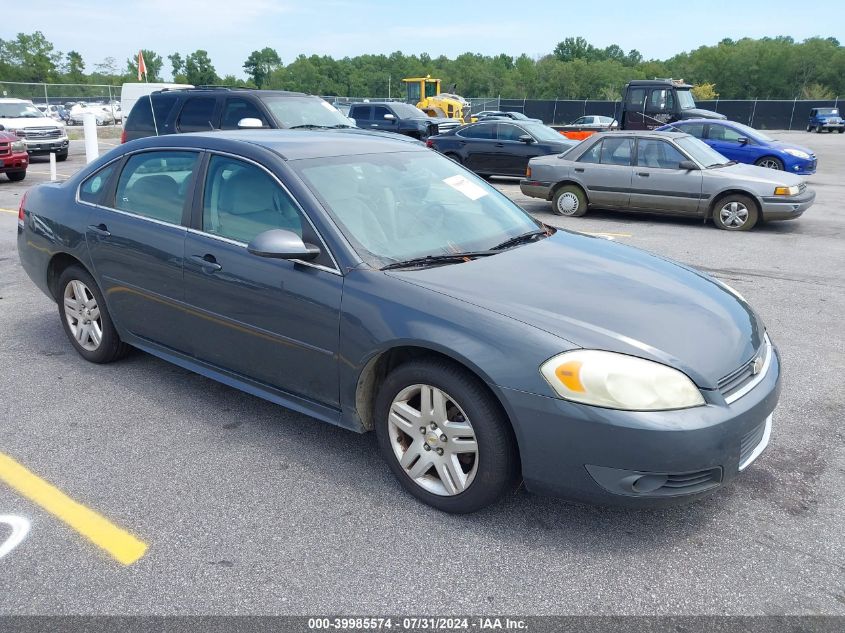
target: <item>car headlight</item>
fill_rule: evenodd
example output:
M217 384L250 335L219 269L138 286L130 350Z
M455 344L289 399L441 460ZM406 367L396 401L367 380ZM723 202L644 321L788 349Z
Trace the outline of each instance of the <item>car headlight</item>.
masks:
M26 151L26 147L25 143L21 140L17 141L13 141L11 144L11 151L14 153L21 153Z
M797 149L789 148L784 150L784 152L798 158L808 160L806 159L810 159L810 155L807 153Z
M799 186L791 186L787 187L785 186L775 187L774 194L776 196L793 196L799 193Z
M666 365L632 356L599 350L576 350L560 354L546 361L540 368L541 373L559 396L564 399L595 406L632 411L652 411L687 408L705 404L701 392L685 374Z

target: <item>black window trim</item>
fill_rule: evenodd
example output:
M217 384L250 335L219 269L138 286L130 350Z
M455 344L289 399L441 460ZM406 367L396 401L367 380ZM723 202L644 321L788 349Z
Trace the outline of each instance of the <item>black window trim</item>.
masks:
M187 229L190 222L197 181L203 159L204 150L194 147L150 147L129 152L105 164L98 170L82 180L77 187L75 201L82 204L159 224L170 227ZM185 151L199 154L197 166L192 176L192 182L189 184L183 204L182 217L179 224L168 222L115 207L115 201L116 189L121 175L131 157L144 153L163 152L167 151ZM80 189L83 183L99 171L114 163L119 163L118 167L111 177L101 204L93 203L85 201L80 198Z
M188 232L194 234L222 241L246 249L247 243L223 236L207 232L202 229L202 219L205 188L208 166L212 156L217 155L248 163L258 167L268 174L282 189L309 224L320 242L321 250L327 253L335 268L298 259L287 260L297 264L326 271L343 277L343 275L335 257L324 238L300 203L278 176L274 172L255 160L236 154L220 150L205 150L203 159L199 168L191 202L190 221L186 227Z

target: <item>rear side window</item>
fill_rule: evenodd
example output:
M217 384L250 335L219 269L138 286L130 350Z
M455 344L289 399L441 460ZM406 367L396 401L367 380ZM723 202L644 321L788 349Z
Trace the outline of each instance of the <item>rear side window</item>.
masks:
M695 124L690 124L679 126L679 130L700 139L704 138L704 123L697 123Z
M198 162L198 153L181 151L157 151L133 155L127 161L119 179L115 197L115 205L117 209L176 225L181 223L190 184Z
M238 98L230 98L226 100L221 121L221 129L225 130L238 129L238 125L239 121L245 118L254 118L260 120L265 128L269 126L264 115L254 103L248 99Z
M178 128L180 132L193 132L214 130L213 117L216 103L216 99L212 97L196 97L187 99L179 115L178 124Z
M133 107L128 118L125 126L128 130L144 132L155 133L163 128L177 100L176 95L157 95L152 97L148 96L141 96ZM152 109L149 103L152 99ZM152 119L155 112L155 121Z
M483 124L474 125L463 130L458 134L463 137L474 139L495 139L495 124L487 123L481 123Z
M632 149L633 141L629 138L607 138L602 142L601 157L601 163L605 164L627 166L631 166Z
M603 144L603 140L596 143L580 156L577 162L588 163L599 163Z
M79 199L82 201L97 204L101 203L109 181L116 168L117 163L113 163L96 172L85 180L80 187L79 192Z
M627 97L627 103L629 107L637 108L642 107L645 100L646 93L646 89L642 88L633 88L629 89Z

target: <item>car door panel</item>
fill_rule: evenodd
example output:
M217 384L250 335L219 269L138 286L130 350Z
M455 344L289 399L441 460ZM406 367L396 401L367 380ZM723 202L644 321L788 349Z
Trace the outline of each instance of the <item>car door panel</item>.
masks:
M630 206L635 209L652 210L676 214L697 215L701 206L702 174L700 170L688 170L678 168L679 162L688 158L666 140L640 138L637 143L637 158L633 173L630 201Z
M629 201L632 173L630 158L632 142L628 137L601 139L587 151L573 167L575 177L585 186L589 202L592 206L612 208L627 208ZM627 145L627 151L617 154L623 144Z

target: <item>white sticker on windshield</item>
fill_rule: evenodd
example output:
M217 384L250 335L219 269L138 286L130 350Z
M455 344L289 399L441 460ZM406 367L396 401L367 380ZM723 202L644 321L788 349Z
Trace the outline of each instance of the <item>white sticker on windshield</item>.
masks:
M462 175L456 175L444 179L443 182L464 195L471 200L477 200L489 194L480 186L470 181Z

